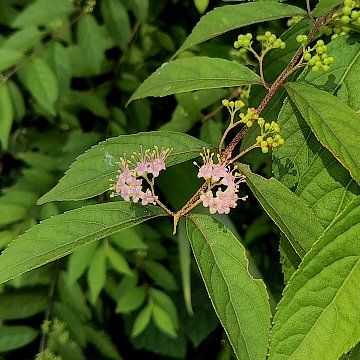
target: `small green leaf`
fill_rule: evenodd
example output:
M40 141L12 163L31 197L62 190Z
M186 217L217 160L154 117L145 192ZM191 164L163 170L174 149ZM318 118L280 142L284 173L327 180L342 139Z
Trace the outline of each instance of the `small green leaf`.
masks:
M105 21L105 25L110 35L113 39L115 43L119 45L121 49L126 50L129 40L131 36L131 29L129 17L125 8L121 1L115 0L104 0L100 3L103 16Z
M118 313L129 313L137 309L142 305L145 300L147 293L146 289L143 287L136 287L128 290L118 299L116 309L115 311Z
M252 24L262 22L298 15L303 15L307 14L304 10L297 7L283 4L261 2L259 3L249 3L237 5L228 5L217 8L203 16L175 55L176 55L196 45L229 31Z
M171 318L167 312L159 306L155 304L153 306L153 317L155 325L164 333L169 336L173 338L177 338L177 334L173 323Z
M50 67L40 58L36 57L28 62L25 68L19 70L19 75L21 80L27 88L37 101L42 108L47 111L52 115L56 115L55 104L58 97L59 92L57 79L54 73Z
M349 170L355 180L360 184L360 143L356 140L360 134L359 129L360 116L343 102L327 92L315 88L311 86L299 83L288 83L286 86L288 92L292 99L320 142L328 149L332 152L335 157Z
M170 297L170 296L163 292L154 288L153 288L151 289L150 290L150 295L154 303L161 307L161 308L165 310L170 317L176 329L179 327L178 315L176 307L173 301Z
M359 282L360 272L360 198L356 198L342 213L313 246L310 251L304 258L298 269L291 278L285 290L274 319L274 325L271 336L270 353L269 360L296 359L312 359L316 360L331 359L339 359L342 354L348 351L360 341L360 304L359 300L360 292Z
M20 61L23 57L23 53L19 51L8 48L1 48L0 51L0 72L2 72L6 70L19 63Z
M130 268L126 259L122 256L120 252L119 252L109 245L107 247L107 255L110 262L110 263L114 269L118 271L119 273L124 274L131 276L134 276L134 274Z
M176 290L177 288L176 280L175 279L171 272L168 270L162 265L156 262L152 261L145 261L144 264L144 269L149 276L159 285L165 289L170 290Z
M155 146L174 149L167 159L167 166L175 165L197 157L204 147L209 147L206 143L183 133L169 132L163 132L154 132L140 133L132 135L123 135L109 139L96 145L86 152L77 158L57 185L51 190L39 199L38 204L42 204L49 201L72 200L79 200L92 197L107 191L109 187L109 178L116 176L117 165L115 163L122 156L130 157L133 152L139 152L142 146L145 148L151 148Z
M8 142L14 117L13 105L11 100L9 88L7 84L0 84L0 139L2 148L6 150L8 146Z
M26 326L0 326L0 352L4 352L14 350L22 347L30 343L35 340L38 335L38 331L30 327Z
M207 8L209 4L209 0L194 0L194 3L196 7L200 14L204 13Z
M260 77L246 67L235 62L217 58L199 57L179 59L164 64L159 68L148 78L143 82L132 96L129 101L130 102L137 99L141 99L150 96L163 96L204 89L210 89L228 87L233 87L246 84L256 84L260 83Z
M90 300L92 304L95 304L101 291L105 285L106 277L106 254L105 247L101 246L95 253L93 258L90 264L89 269L87 275L88 284L89 288Z
M313 243L323 232L323 228L317 220L314 214L304 201L297 196L284 185L274 178L268 179L262 177L251 172L248 166L244 165L240 165L240 169L247 177L246 181L252 191L268 214L279 227L286 236L298 254L303 257L310 248Z
M36 26L29 26L22 30L16 32L5 40L2 46L3 48L12 49L23 53L28 51L38 44L42 36L42 34Z
M136 337L142 333L148 326L150 322L153 308L151 304L149 304L146 306L140 311L135 320L132 331L132 337Z
M147 244L141 238L136 230L131 228L112 235L109 237L114 245L118 247L122 250L130 251L133 250L144 250L148 248Z
M21 274L71 253L85 245L119 231L136 225L152 218L165 215L163 211L159 208L151 206L145 207L141 205L122 202L114 202L87 206L58 215L44 221L38 225L31 228L25 233L12 242L0 256L0 283L5 282Z
M248 272L248 260L245 254L245 250L238 239L222 224L207 215L194 214L187 218L187 233L199 268L212 303L238 359L259 360L266 360L271 313L266 288L262 280L254 279Z

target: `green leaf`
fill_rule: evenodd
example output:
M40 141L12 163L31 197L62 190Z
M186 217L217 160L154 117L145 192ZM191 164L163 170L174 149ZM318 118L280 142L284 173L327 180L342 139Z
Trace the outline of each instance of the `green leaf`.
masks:
M48 299L46 294L39 292L37 293L28 291L28 292L15 293L11 294L4 294L0 295L0 320L7 320L24 319L35 315L46 310L48 305Z
M238 359L265 360L268 346L268 339L270 327L270 310L266 288L262 280L252 278L248 271L248 261L246 257L244 248L236 237L222 224L208 216L208 215L190 215L187 220L187 233L198 265L209 295L216 312L228 336L230 342Z
M138 20L141 23L145 21L147 17L149 10L149 0L126 0L126 6L130 9L131 9L134 14Z
M167 312L159 306L155 304L153 306L153 317L155 325L164 333L169 336L173 338L177 337L177 334L173 323L171 318Z
M178 315L176 307L172 299L165 293L161 291L154 288L150 289L150 295L155 304L156 304L166 311L168 315L169 315L172 321L175 328L177 329L179 326Z
M129 102L150 96L163 96L204 89L210 89L228 87L233 87L246 84L260 84L260 77L246 67L235 62L217 58L199 57L179 59L164 64L142 83L130 99Z
M138 232L131 228L112 235L110 236L111 242L122 250L130 251L133 250L145 250L149 247L147 245L142 239L139 235Z
M249 3L237 5L228 5L217 8L203 16L175 55L175 56L184 51L192 47L226 32L252 24L262 22L298 15L303 15L307 14L304 10L297 7L283 4L269 3Z
M142 333L148 326L150 322L152 314L152 310L153 308L151 304L148 304L140 311L135 320L132 331L132 337L136 337Z
M240 165L240 169L247 177L246 181L252 191L261 204L264 209L286 236L298 254L303 257L310 248L314 241L314 238L318 238L322 234L323 229L312 211L305 202L292 192L284 185L274 178L268 179L262 177L251 172L248 166L244 165Z
M19 70L19 75L21 80L27 88L37 101L42 108L47 111L52 115L56 115L56 111L54 106L57 99L59 91L57 79L54 73L50 67L40 58L36 57L28 62L25 68Z
M318 17L322 16L323 15L330 10L335 7L343 3L343 0L319 0L319 1L315 8L312 12L313 16Z
M358 343L356 347L351 350L349 354L345 355L340 359L343 360L360 360L360 343Z
M0 84L0 139L2 148L6 150L8 146L8 142L14 117L13 105L11 100L9 88L7 84Z
M147 291L146 291L145 287L134 287L136 288L131 288L128 290L118 299L116 309L115 311L118 313L128 313L133 311L139 308L143 303L144 302L147 295Z
M0 326L0 352L4 352L14 350L22 347L30 343L35 340L38 335L38 331L30 327L26 326Z
M23 219L26 215L28 210L22 206L9 203L0 203L0 211L1 215L0 220L0 225L1 227L18 221Z
M3 48L12 49L23 53L28 51L38 44L42 36L42 34L36 26L29 26L22 30L16 32L5 40L2 46Z
M113 39L116 44L118 44L121 49L126 50L129 40L131 36L131 29L129 17L125 8L121 1L115 0L103 0L101 3L101 8L103 16L105 21L105 25L110 35Z
M144 207L140 205L121 202L114 202L88 206L70 211L53 217L44 221L38 225L31 228L25 233L12 242L8 247L0 256L0 283L7 281L21 274L71 253L83 246L97 240L116 232L136 225L149 219L165 215L161 209L152 206Z
M292 359L312 359L316 360L331 359L337 359L344 353L350 350L360 339L360 304L358 300L360 295L360 289L358 280L360 276L360 197L350 204L314 245L302 262L285 289L283 297L278 306L278 310L275 316L271 339L269 360Z
M201 14L204 13L207 8L209 4L209 0L194 0L194 3L197 9Z
M95 304L98 298L101 291L105 285L106 277L106 252L105 247L101 246L101 247L97 249L91 262L89 268L87 275L89 290L90 300L92 304Z
M348 169L355 180L360 184L360 144L357 140L356 134L360 134L358 125L360 119L356 112L343 102L327 92L317 89L311 86L299 83L287 83L286 89L302 115L309 125L321 143L332 152L335 157Z
M122 256L120 252L119 252L109 245L107 247L107 255L110 262L110 263L115 270L122 274L126 274L130 276L134 276L133 272L130 268L126 259Z
M22 52L15 50L7 48L1 48L0 51L0 72L2 72L6 70L19 63L23 56Z
M83 61L85 61L95 75L101 73L101 69L102 63L105 57L105 47L103 34L100 27L97 22L95 17L90 14L85 14L78 23L77 30L77 39L84 56Z
M151 148L155 146L174 149L167 160L167 166L175 165L197 157L202 150L202 147L208 147L207 144L186 134L165 131L163 132L156 132L140 133L132 135L124 135L112 138L98 144L77 158L57 185L51 190L39 199L38 204L42 204L50 201L73 200L79 200L92 197L107 191L109 187L109 178L116 176L117 167L115 163L122 156L130 157L133 152L139 152L142 146L145 148Z
M177 288L176 280L175 279L171 272L168 270L162 265L156 262L152 261L145 261L143 265L146 272L156 283L165 289L170 290L176 290Z
M39 26L48 24L53 21L65 18L72 12L74 8L72 2L68 1L58 1L54 2L51 0L36 0L30 5L26 7L24 11L20 12L18 16L12 24L13 28L25 28L34 25Z

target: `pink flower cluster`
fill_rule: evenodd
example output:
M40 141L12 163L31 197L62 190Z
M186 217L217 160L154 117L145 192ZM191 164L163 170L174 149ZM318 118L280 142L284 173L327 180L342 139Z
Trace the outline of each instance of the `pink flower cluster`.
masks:
M154 193L154 179L159 176L160 172L161 171L166 169L165 160L172 150L168 149L160 149L155 146L151 151L150 149L143 151L142 148L140 153L133 153L132 157L132 161L128 160L123 156L118 163L119 167L118 173L115 180L109 179L114 182L109 189L113 191L110 196L120 196L127 202L132 201L136 203L140 201L142 205L155 204L158 198ZM144 189L146 183L150 188Z
M205 150L202 155L203 161L203 165L199 167L198 178L204 178L208 184L208 190L199 197L202 202L204 207L208 207L211 214L219 213L220 214L228 214L231 208L236 208L238 200L246 200L248 196L240 197L238 196L239 186L240 183L245 182L245 176L241 175L236 169L236 166L231 172L223 163L222 165L218 156L218 163L215 164L213 160L214 155L209 150ZM227 187L224 189L221 187L223 186Z

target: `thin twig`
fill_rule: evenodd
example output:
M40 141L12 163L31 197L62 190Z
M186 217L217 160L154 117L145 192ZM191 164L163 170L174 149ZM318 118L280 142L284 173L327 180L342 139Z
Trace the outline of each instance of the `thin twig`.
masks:
M311 21L315 21L315 20L312 14L310 4L310 0L306 0L306 2L308 17L309 17Z
M221 105L219 106L211 112L209 114L205 115L202 116L201 121L204 122L210 119L223 110L223 106ZM230 101L238 97L239 95L239 94L238 90L233 91L235 92L230 93L232 94L226 99Z

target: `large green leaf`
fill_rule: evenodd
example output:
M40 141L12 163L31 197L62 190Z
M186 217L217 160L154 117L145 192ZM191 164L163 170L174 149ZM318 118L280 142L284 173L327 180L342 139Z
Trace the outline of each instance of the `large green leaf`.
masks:
M229 338L238 359L261 360L266 359L271 316L266 288L262 280L252 278L248 271L248 261L245 254L245 250L239 241L224 225L207 215L190 215L187 220L187 233L198 265L210 297L216 312Z
M278 306L271 337L270 360L301 360L305 359L320 360L336 360L344 353L348 352L360 339L360 288L359 284L360 270L360 197L350 204L314 245L292 277L284 292L284 295Z
M250 171L249 167L241 164L240 169L247 177L246 181L252 191L268 214L280 228L292 245L298 254L303 257L310 248L315 238L317 238L323 233L323 228L316 218L312 210L308 207L306 203L275 178L267 179L255 174Z
M141 147L148 148L155 146L174 149L166 161L168 166L175 165L193 158L197 157L201 151L202 147L208 147L208 145L200 140L182 133L160 131L158 132L139 133L134 135L124 135L112 138L100 143L78 157L55 187L38 200L39 205L49 201L70 200L76 200L88 198L105 192L109 187L109 179L116 174L117 167L115 163L123 155L130 157L133 152L139 152Z
M297 7L283 4L261 2L259 3L250 3L235 5L228 5L217 8L203 16L175 55L203 42L229 31L252 24L262 22L298 15L303 15L307 14L304 10Z
M87 206L58 215L44 221L38 225L31 228L25 233L13 241L0 256L0 284L30 270L62 257L73 252L81 247L94 241L100 239L124 229L134 226L145 221L165 214L160 208L152 206L145 207L137 204L122 202L114 202Z
M331 151L338 160L347 168L358 183L360 183L360 144L357 140L356 134L360 135L359 126L360 119L356 112L351 109L348 105L327 92L302 83L288 83L286 86L288 92L298 108L300 112L322 144Z
M147 79L143 82L132 96L128 102L150 96L163 96L196 90L229 87L233 87L245 84L256 84L260 83L260 77L246 67L235 62L217 58L199 57L179 59L164 64L158 69Z
M30 327L26 326L0 326L0 352L4 352L20 348L32 342L38 335L38 331Z
M312 13L315 17L318 17L323 15L330 10L335 7L343 3L343 0L319 0L319 1Z
M9 88L7 84L0 84L0 139L1 145L3 149L7 149L9 137L14 117L13 104L10 95Z

